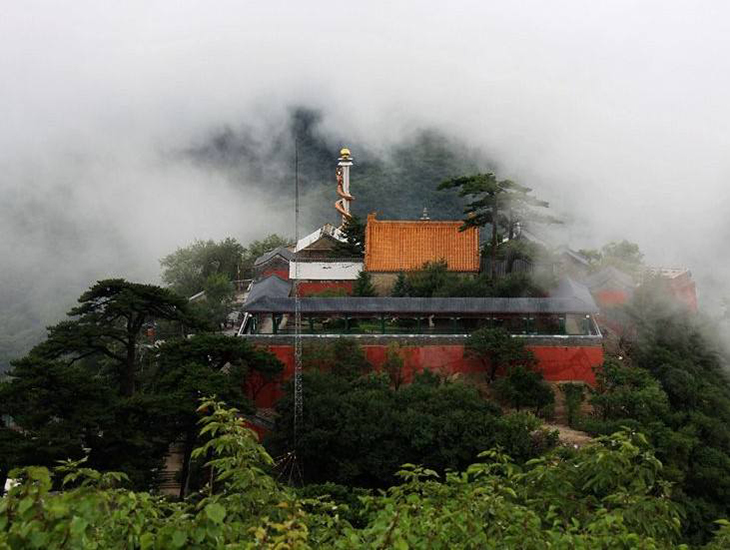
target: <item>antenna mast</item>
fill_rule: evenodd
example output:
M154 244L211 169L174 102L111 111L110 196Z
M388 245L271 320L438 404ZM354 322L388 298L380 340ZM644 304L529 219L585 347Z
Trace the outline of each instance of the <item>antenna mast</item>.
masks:
M294 293L295 303L294 336L294 423L293 429L294 437L294 447L295 453L298 443L298 430L301 422L303 411L302 370L301 314L301 307L299 281L300 268L299 261L299 227L300 205L298 164L298 140L295 140L295 251L294 255L295 267Z

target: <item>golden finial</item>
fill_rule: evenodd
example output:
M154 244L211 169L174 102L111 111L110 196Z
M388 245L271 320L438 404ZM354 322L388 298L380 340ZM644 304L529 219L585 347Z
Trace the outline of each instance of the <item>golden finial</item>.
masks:
M340 156L343 157L350 157L351 155L350 149L345 147L340 150Z

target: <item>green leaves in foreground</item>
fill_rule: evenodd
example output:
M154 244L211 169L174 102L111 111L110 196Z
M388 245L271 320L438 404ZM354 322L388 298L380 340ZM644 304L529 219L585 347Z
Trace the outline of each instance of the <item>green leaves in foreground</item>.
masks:
M268 472L274 463L236 412L211 399L202 403L202 435L209 438L194 454L206 460L211 479L203 491L180 503L117 487L125 478L82 468L82 461L64 463L55 473L37 466L14 471L12 476L20 481L0 503L0 550L27 548L130 548L153 549L261 548L292 549L323 548L647 548L675 548L682 518L668 497L669 485L661 479L662 467L643 436L626 430L598 440L576 453L554 452L520 466L498 448L479 454L478 461L463 472L447 472L445 476L413 464L404 465L398 475L404 482L385 491L361 497L363 525L355 527L343 519L347 506L330 503L326 498L304 499L277 482ZM730 523L720 521L718 534L708 549L725 548L730 540ZM51 492L53 476L63 477L65 490Z

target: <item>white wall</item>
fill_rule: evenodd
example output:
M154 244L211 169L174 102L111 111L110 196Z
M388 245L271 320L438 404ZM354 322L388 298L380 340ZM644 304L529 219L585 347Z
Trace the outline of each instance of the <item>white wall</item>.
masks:
M363 269L363 262L299 262L299 280L355 280ZM289 269L289 276L292 280L296 278L296 262L291 262Z

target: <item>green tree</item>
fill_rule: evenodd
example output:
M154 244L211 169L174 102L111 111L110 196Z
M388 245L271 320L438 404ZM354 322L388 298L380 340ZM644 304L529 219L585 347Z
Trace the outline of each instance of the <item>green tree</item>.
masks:
M201 299L191 304L191 309L195 311L198 315L209 323L211 328L218 330L226 321L233 308L233 304L235 293L235 289L233 284L224 274L218 273L209 275L205 281L203 289L205 293Z
M239 411L207 399L200 408L206 443L194 451L198 458L208 457L206 465L212 475L205 489L181 503L119 487L126 481L122 474L95 471L80 461L67 461L52 473L45 467L29 467L12 473L20 482L0 503L0 548L161 548L241 546L272 549L399 548L595 548L648 549L676 547L683 517L671 501L661 465L643 435L624 430L601 438L573 453L559 450L523 464L496 448L480 453L479 461L458 472L441 473L412 463L402 465L397 475L399 483L382 492L361 495L355 524L345 519L353 516L348 509L321 495L324 489L335 498L350 500L335 486L318 487L316 492L299 496L267 473L275 462L257 442L255 434L240 422ZM730 538L730 523L722 521L706 550L725 549ZM64 490L52 492L50 488L62 486Z
M392 296L397 297L405 297L410 296L413 291L407 278L404 272L399 272L397 276L396 281L392 290Z
M666 394L658 383L647 370L636 367L627 366L614 359L608 359L597 372L597 385L591 400L595 414L604 420L613 419L631 419L643 424L666 420L670 412L669 402Z
M345 242L338 242L333 249L333 255L337 257L360 258L364 256L365 236L365 229L366 225L359 216L354 215L345 222L341 229L345 238Z
M377 295L376 290L372 282L372 278L369 272L362 270L359 274L355 282L353 289L353 296L364 297L373 297Z
M140 362L141 338L145 325L160 320L179 322L182 326L197 327L200 321L189 312L187 300L166 289L157 286L128 282L122 279L107 279L96 283L78 299L79 305L71 309L67 315L74 320L65 321L49 328L47 340L35 347L19 365L38 360L60 360L70 364L83 359L92 358L103 362L117 380L122 395L131 396L135 391Z
M309 342L303 348L303 368L307 370L327 372L346 379L354 379L372 371L372 366L368 361L362 347L352 338L338 338L333 341L327 342Z
M582 249L578 252L586 257L589 261L594 269L611 266L631 275L638 276L643 265L643 256L638 245L624 239L621 241L613 241L603 246L600 251L593 249Z
M559 385L564 398L567 414L568 425L575 428L582 416L581 405L583 404L586 394L586 386L582 383L566 382Z
M283 369L281 362L270 352L252 346L244 339L215 334L198 334L186 339L179 339L166 342L158 348L153 362L154 370L147 386L147 391L159 397L165 404L164 410L169 425L167 437L170 442L182 441L181 497L189 493L192 451L198 444L197 409L202 395L215 395L244 412L253 412L252 400L263 388L277 380Z
M407 277L407 281L410 293L409 296L422 297L432 297L438 295L444 288L455 284L458 280L458 276L448 271L448 265L445 259L432 262L426 262L420 270L410 272Z
M84 456L84 449L94 447L100 440L100 433L111 421L114 397L108 386L97 377L90 376L88 370L78 363L70 365L59 361L30 361L26 359L12 369L12 376L0 384L0 418L5 419L0 429L0 485L4 486L5 478L12 467L35 464L51 467L60 459L69 458L77 459Z
M386 358L382 368L383 370L388 376L394 389L397 391L405 381L404 370L404 360L402 356L402 351L400 345L396 343L390 343L386 350Z
M469 201L464 210L465 218L462 230L471 227L482 227L489 225L491 229L490 245L491 273L492 279L496 279L496 265L499 242L499 229L503 229L507 239L512 239L515 235L516 227L529 221L540 223L558 223L557 219L539 212L535 209L547 208L549 204L545 201L539 200L530 194L532 190L511 180L498 180L492 172L452 178L444 181L439 185L439 189L458 189L458 194Z
M549 253L545 247L524 238L518 238L510 237L510 239L498 244L497 257L506 261L506 274L513 274L515 263L520 260L533 264L541 259L549 256Z
M119 394L119 386L114 377L89 358L73 363L25 358L12 368L10 381L0 384L0 398L4 412L12 419L13 429L2 427L1 432L13 431L16 436L8 441L8 462L12 467L39 464L49 467L65 458L79 459L88 453L90 466L103 470L121 470L130 476L135 486L147 488L156 484L169 443L165 435L166 424L158 400L144 393L126 397Z
M675 484L672 495L687 518L684 533L687 540L695 544L706 542L711 536L716 518L730 516L730 384L726 370L727 361L713 324L701 316L689 314L666 297L661 281L651 281L637 289L632 300L625 309L629 325L622 345L628 354L621 360L608 360L597 378L598 383L591 400L595 414L581 419L582 429L598 434L608 434L625 425L644 432L656 448L657 455L664 465L666 477Z
M522 365L518 365L508 369L505 375L494 382L493 386L497 396L511 407L519 410L525 407L534 408L537 414L551 413L555 402L555 396L551 387L544 379L542 373L529 370Z
M475 458L480 449L499 444L523 454L520 459L529 459L542 451L526 443L537 426L511 423L503 418L498 407L480 396L476 388L457 382L442 383L429 377L416 377L412 383L395 390L386 374L375 374L353 379L326 373L306 371L303 386L305 407L297 438L297 456L303 466L305 481L319 483L328 481L362 487L385 487L394 481L399 465L405 462L420 463L440 471L463 468ZM293 401L292 387L288 386L284 396L277 405L277 425L267 444L275 455L291 450L294 446L292 427Z
M142 341L143 327L162 319L191 325L198 322L188 313L186 300L163 288L112 279L98 282L79 298L79 305L68 312L73 319L49 328L48 339L37 346L25 357L13 363L8 380L0 384L0 400L3 404L2 412L10 417L22 436L13 440L16 447L12 453L16 464L49 463L64 458L80 458L85 449L89 449L91 462L95 467L124 469L140 487L153 483L167 449L161 404L157 397L143 391L152 347Z
M535 359L531 351L526 348L522 339L512 337L506 330L499 328L482 328L475 331L468 337L465 350L468 355L475 358L481 362L488 374L488 380L494 381L498 371L518 366L531 367L535 365Z
M160 260L163 283L182 296L190 297L204 289L207 279L212 275L224 275L228 281L235 281L246 267L249 260L252 266L254 258L250 259L249 249L245 248L235 239L229 237L218 242L197 240L190 245L177 250ZM258 242L252 243L251 247L259 247Z

